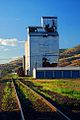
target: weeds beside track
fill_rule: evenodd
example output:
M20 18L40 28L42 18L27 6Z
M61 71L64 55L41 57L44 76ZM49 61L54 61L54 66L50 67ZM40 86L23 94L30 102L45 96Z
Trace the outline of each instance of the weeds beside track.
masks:
M42 97L30 88L22 83L22 82L15 80L15 84L16 88L21 104L25 119L32 120L70 120L69 118L62 113L60 112L53 106L47 101Z

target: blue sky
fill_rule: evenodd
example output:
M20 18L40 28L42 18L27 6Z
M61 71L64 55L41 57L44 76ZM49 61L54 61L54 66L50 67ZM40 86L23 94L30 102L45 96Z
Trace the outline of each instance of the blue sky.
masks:
M26 27L32 25L40 25L40 17L43 16L57 16L58 18L58 28L60 44L60 48L68 48L73 47L79 44L80 44L80 5L80 0L0 0L0 59L0 63L8 62L8 60L1 60L2 59L9 59L11 60L21 56L24 55L24 44L27 37Z

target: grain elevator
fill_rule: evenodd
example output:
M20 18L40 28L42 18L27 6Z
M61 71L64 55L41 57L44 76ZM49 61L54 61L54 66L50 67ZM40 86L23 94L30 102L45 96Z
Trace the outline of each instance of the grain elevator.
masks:
M59 55L59 35L57 29L57 17L41 17L41 25L39 26L29 26L27 29L27 41L25 43L25 75L32 75L32 72L34 68L47 67L45 68L50 67L56 67L58 63Z

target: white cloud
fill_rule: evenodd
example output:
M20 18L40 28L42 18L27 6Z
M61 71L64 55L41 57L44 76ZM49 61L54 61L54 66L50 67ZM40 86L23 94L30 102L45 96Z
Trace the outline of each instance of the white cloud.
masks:
M9 39L4 39L0 38L0 45L7 46L16 46L18 42L19 41L15 38Z
M8 39L4 39L0 38L0 45L6 46L17 46L19 44L24 44L26 42L24 41L19 41L18 39L14 38ZM0 46L0 47L1 47L2 46Z

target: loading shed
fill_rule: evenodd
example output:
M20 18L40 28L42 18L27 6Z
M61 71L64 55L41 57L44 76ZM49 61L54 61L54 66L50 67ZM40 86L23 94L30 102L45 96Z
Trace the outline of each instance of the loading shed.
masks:
M74 78L72 79L80 78L80 67L43 67L41 68L34 68L33 71L33 78L42 79L54 79L58 78L59 79L64 78L62 79L69 78Z

